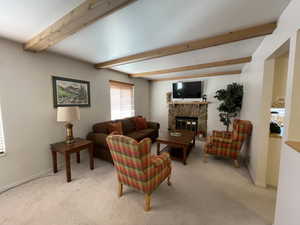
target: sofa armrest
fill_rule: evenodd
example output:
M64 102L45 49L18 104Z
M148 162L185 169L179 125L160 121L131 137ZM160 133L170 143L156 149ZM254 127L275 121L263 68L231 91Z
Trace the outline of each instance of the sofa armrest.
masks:
M87 135L87 139L92 141L94 144L99 145L103 147L108 147L106 140L106 139L108 135L109 134L101 133L95 133L91 132Z
M151 129L159 130L160 126L160 124L155 122L147 122L148 128L153 128Z

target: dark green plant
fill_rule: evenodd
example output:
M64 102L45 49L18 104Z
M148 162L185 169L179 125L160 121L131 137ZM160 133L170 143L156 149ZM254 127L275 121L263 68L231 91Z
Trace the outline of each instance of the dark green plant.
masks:
M237 117L242 107L243 91L243 85L237 84L238 83L233 83L228 85L226 89L221 89L217 91L215 96L214 97L220 101L222 101L221 102L218 108L220 120L226 127L227 132L231 123L232 118Z

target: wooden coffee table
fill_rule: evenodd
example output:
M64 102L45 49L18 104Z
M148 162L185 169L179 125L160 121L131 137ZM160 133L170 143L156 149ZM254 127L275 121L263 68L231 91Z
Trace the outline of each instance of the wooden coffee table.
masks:
M190 151L194 147L195 143L195 132L191 131L184 130L175 131L181 133L181 136L172 136L171 137L170 132L162 132L157 139L157 155L159 155L162 151L166 151L170 152L171 158L174 159L179 159L184 163L182 164L186 165L186 161ZM168 146L161 150L160 150L160 144L165 144Z

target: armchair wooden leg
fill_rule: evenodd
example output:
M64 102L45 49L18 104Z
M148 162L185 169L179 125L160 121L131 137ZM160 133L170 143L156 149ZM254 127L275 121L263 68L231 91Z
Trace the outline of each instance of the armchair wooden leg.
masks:
M167 183L170 187L171 185L171 180L170 182L171 176L171 174L167 179Z
M123 184L119 182L118 185L118 197L121 197L123 194Z
M151 207L151 194L145 194L145 205L144 209L146 212L150 211Z
M240 168L240 164L238 160L236 160L238 159L234 160L234 164L236 168Z

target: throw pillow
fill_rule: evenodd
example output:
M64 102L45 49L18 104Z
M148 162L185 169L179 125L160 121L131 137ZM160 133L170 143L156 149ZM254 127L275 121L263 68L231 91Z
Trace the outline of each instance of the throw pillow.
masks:
M134 118L134 120L136 125L136 129L137 131L147 129L148 127L146 119L142 117L138 117Z
M108 130L109 128L109 133L115 132L116 135L116 133L122 135L123 135L122 123L120 122L111 122L110 124L109 122Z

